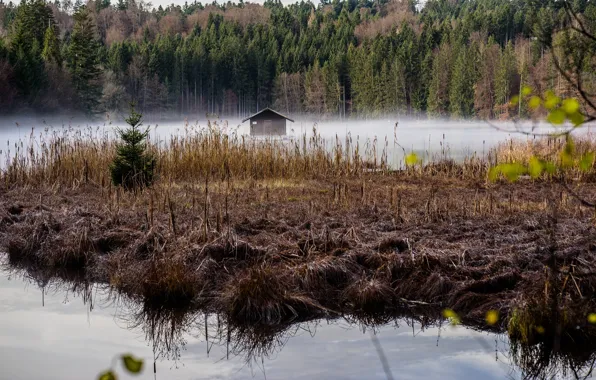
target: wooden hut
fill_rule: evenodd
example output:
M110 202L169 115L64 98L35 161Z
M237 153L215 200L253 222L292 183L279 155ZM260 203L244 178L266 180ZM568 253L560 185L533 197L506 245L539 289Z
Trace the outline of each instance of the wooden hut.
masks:
M243 123L250 119L250 135L253 136L282 135L286 135L286 120L293 122L295 121L269 108L265 108L257 113L243 120L242 123Z

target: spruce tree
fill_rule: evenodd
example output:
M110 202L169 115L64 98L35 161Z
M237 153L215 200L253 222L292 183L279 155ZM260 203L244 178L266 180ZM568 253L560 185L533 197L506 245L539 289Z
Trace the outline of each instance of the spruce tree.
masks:
M454 64L449 95L449 100L451 116L463 118L472 116L474 111L474 87L476 80L476 55L475 46L473 43L470 47L463 45L459 47L457 57Z
M130 127L124 130L116 129L121 141L117 146L116 155L111 164L110 168L112 183L117 186L121 186L127 190L137 190L151 185L154 178L154 172L156 161L155 157L150 153L146 152L145 142L149 132L148 128L141 130L142 120L142 115L136 112L132 103L129 117L125 121Z
M12 64L15 69L15 73L16 85L20 93L31 103L35 102L38 93L46 84L46 77L42 57L42 51L44 44L44 33L47 27L56 27L52 11L43 0L33 0L29 1L24 1L19 5L12 30L10 50L9 56Z
M439 48L437 55L433 60L433 66L432 75L429 88L428 103L428 113L434 116L443 116L447 115L449 108L449 87L451 82L452 70L452 51L451 47L447 42L443 42Z
M98 107L101 96L101 91L99 59L99 45L95 37L95 27L87 9L85 6L80 6L76 11L74 15L75 22L68 51L67 64L73 79L73 84L77 94L82 109L89 114L94 114L98 112Z
M50 24L46 29L44 39L43 49L41 55L45 62L52 62L59 66L62 64L62 59L60 49L59 41L56 34L56 27Z

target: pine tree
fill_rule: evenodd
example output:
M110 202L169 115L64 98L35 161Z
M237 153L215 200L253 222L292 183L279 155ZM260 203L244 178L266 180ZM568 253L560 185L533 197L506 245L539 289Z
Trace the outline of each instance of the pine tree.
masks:
M131 104L130 116L125 120L129 127L125 130L117 129L117 132L122 142L117 146L116 155L110 166L111 177L114 185L121 186L127 190L138 190L151 185L154 178L154 171L156 163L156 159L151 153L147 153L145 143L147 137L149 133L149 129L141 130L142 120L142 115L136 112L134 108L134 104Z
M68 51L68 55L67 64L73 79L73 84L79 100L82 109L89 114L94 114L98 112L98 107L101 96L100 71L99 64L99 50L98 43L95 37L95 28L91 18L89 12L85 6L80 6L76 11L74 15L75 22Z

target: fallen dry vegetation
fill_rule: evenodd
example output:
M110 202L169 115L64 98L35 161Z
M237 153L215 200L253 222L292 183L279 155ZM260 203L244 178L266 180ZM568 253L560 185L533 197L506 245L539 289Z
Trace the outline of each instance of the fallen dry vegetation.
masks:
M480 325L487 311L498 310L501 316L497 329L509 327L511 335L530 342L536 333L532 327L553 324L552 310L565 311L565 318L556 319L557 331L581 331L584 337L595 333L585 317L596 309L596 247L595 210L584 207L557 184L562 173L534 180L525 177L515 184L486 181L489 165L509 160L530 149L542 149L539 154L556 154L552 142L546 150L535 144L517 150L519 145L506 145L490 155L492 162L477 158L458 163L446 160L398 171L388 169L386 154L345 141L329 144L317 136L288 142L252 140L211 130L189 131L163 145L150 144L158 159L158 181L149 189L134 193L110 186L107 169L114 145L108 137L90 139L81 135L41 142L39 150L17 155L3 172L0 202L0 249L6 251L11 262L41 268L68 268L81 270L89 281L104 283L134 299L161 306L192 305L208 312L221 313L237 323L272 325L324 316L353 315L380 320L407 308L424 307L440 310L449 307L461 315L463 322ZM594 170L582 173L570 170L564 175L576 194L589 199L595 195ZM582 150L595 146L590 141Z

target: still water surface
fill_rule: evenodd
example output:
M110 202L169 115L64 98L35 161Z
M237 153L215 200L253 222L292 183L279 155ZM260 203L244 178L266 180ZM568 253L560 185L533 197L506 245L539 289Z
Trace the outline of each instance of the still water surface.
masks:
M142 375L134 378L153 379L153 350L140 327L131 328L130 311L127 307L108 300L108 292L97 287L91 292L94 305L90 312L89 301L83 302L80 296L61 289L46 289L45 294L34 282L0 271L0 379L95 379L98 373L107 368L115 355L130 352L145 359L147 366ZM387 379L371 337L371 332L346 321L318 321L295 326L286 336L279 339L281 344L268 355L247 361L246 356L230 353L228 358L225 344L207 344L204 333L204 320L196 320L196 327L182 334L185 345L176 359L163 357L157 359L157 378L170 379ZM517 378L515 368L509 364L506 337L477 332L461 327L449 327L421 329L419 325L412 327L402 322L378 328L377 334L395 379L492 379Z

